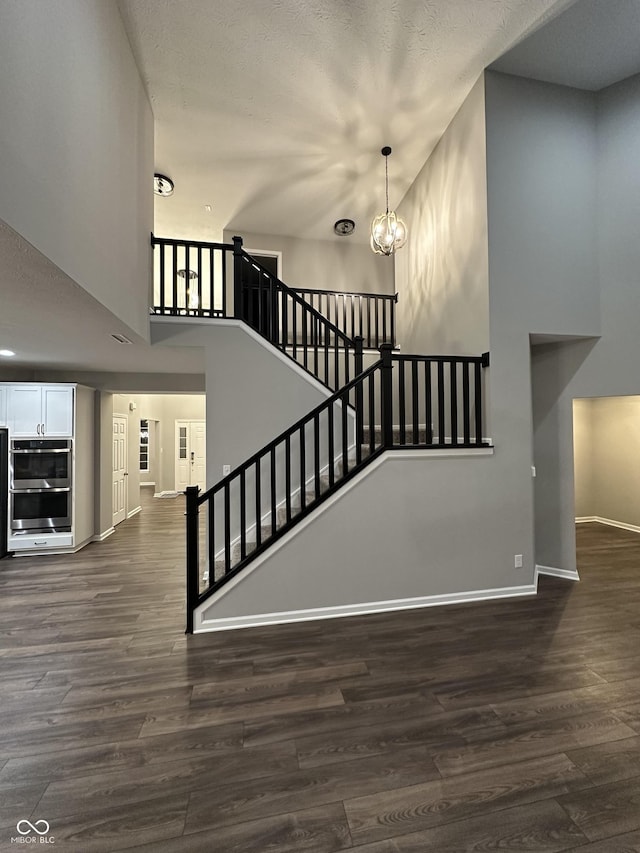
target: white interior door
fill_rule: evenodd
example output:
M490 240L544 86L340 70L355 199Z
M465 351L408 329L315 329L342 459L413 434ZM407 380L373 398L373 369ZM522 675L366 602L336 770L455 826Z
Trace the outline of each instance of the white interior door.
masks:
M206 425L204 421L181 421L176 421L176 491L183 491L189 486L199 486L202 491L206 488Z
M113 523L114 527L125 519L127 515L127 437L127 418L114 414L113 419Z

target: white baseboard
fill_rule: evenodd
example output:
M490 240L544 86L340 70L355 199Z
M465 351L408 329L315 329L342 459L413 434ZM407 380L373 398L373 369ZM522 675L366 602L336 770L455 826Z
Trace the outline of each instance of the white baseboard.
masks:
M151 487L151 486L155 487L155 481L143 482L141 481L139 485L141 486L139 487Z
M101 542L105 540L115 532L115 527L112 527L106 530L99 534L94 535L91 539L92 542Z
M579 573L575 570L565 569L541 565L535 565L535 582L537 588L537 580L539 575L543 575L556 577L574 581L580 581Z
M180 494L178 491L172 490L165 490L158 492L154 493L154 498L167 498L172 497L170 498L176 497Z
M141 512L142 508L140 505L135 508L129 512L127 514L127 519L129 519Z
M525 596L535 595L537 590L535 583L529 585L418 597L414 598L372 602L274 613L268 613L208 620L202 618L202 614L196 612L194 633L221 631L252 627L363 615L404 610Z
M580 523L593 522L602 524L637 533L640 533L640 526L626 523L598 516L592 516L588 517L578 517L575 519L576 523Z

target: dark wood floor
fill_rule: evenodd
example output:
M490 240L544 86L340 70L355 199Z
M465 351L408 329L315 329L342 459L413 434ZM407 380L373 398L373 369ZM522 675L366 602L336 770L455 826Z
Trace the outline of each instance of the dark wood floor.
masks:
M579 850L585 853L640 851L640 535L592 524L579 527L580 585L543 577L538 597L190 637L184 637L182 501L145 498L143 513L122 524L108 541L90 546L74 557L20 558L0 562L0 850L16 850L17 821L48 821L57 851L147 851L155 853L323 853L351 848L361 853Z

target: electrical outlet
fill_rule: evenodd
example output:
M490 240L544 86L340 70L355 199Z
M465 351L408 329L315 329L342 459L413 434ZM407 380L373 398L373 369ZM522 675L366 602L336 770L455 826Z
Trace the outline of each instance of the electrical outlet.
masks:
M536 476L536 468L533 464L531 467L531 474L532 478L535 478Z
M521 554L518 554L514 555L514 566L516 569L524 567L523 566L523 555Z
M231 466L227 464L228 465L223 465L222 472L223 472L223 476L226 476L230 474L231 470Z

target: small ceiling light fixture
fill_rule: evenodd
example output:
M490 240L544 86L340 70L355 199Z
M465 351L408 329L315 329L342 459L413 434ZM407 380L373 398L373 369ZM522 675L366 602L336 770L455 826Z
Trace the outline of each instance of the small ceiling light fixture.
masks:
M355 223L352 219L344 218L336 221L333 229L336 234L340 236L349 236L354 233L355 227Z
M392 147L386 146L381 149L381 153L385 158L385 178L386 212L375 217L372 222L371 229L371 248L375 253L389 256L405 245L407 237L407 229L405 223L396 215L395 211L389 211L388 174L388 157L392 152Z
M199 297L197 285L195 283L199 275L194 271L190 269L179 269L176 274L186 282L187 306L189 310L197 310L199 307Z
M172 180L165 175L158 173L154 173L154 193L160 196L167 197L172 195L174 191L174 184Z
M0 349L0 357L7 357L7 358L15 356L15 352L8 349Z

